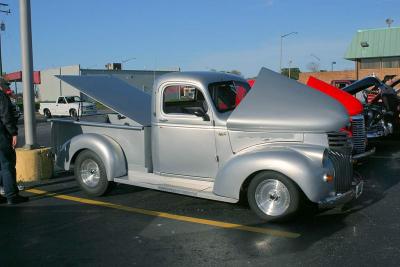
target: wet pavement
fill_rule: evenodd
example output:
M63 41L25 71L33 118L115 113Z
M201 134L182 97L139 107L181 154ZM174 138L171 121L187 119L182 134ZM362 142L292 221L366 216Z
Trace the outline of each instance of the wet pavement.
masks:
M36 193L24 193L31 196L31 202L11 207L0 205L0 266L34 266L41 265L72 266L76 265L91 266L280 266L382 266L398 266L400 259L400 141L392 139L376 143L377 153L355 169L365 177L364 193L361 197L345 207L317 213L307 212L290 222L281 224L265 223L256 217L245 204L227 204L124 185L118 185L109 195L98 198L90 198L81 193L71 173L61 173L57 178L37 184L34 188ZM49 145L49 124L43 123L38 126L39 143ZM220 222L276 231L271 234L248 231L244 228L222 228ZM162 217L166 214L194 218L191 223L172 216ZM214 223L205 225L200 219L206 219ZM159 213L145 213L155 210Z

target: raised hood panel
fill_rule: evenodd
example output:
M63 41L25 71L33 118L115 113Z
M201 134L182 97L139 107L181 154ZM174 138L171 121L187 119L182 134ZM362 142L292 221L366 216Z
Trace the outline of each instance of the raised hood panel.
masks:
M303 84L265 68L262 68L253 87L240 104L231 114L227 121L227 127L231 130L247 130L254 131L263 130L305 132L322 132L337 131L349 122L349 117L347 111L340 103L328 96Z
M68 76L57 76L58 78L76 88L83 93L111 109L144 126L151 126L151 95L130 85L122 80L114 77L106 76Z
M310 76L307 82L307 86L316 89L340 102L347 110L349 115L353 116L361 114L363 111L363 106L361 102L357 98L346 92L312 76Z

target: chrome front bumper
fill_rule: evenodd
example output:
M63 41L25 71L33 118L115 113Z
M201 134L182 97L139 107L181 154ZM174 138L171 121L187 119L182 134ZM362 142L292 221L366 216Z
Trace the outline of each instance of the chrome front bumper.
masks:
M368 157L374 154L376 150L374 146L373 148L368 151L367 151L363 153L357 154L352 156L352 159L357 161L358 160Z
M351 190L344 193L340 193L335 195L336 196L329 197L323 200L318 203L318 207L322 209L333 208L337 206L340 206L354 199L359 197L362 194L363 190L364 183L362 180L357 182L355 185L353 185Z

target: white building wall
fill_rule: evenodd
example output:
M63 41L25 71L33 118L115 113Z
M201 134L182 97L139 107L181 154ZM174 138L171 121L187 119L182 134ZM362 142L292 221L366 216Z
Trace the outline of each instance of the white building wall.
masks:
M49 69L41 71L41 84L38 85L38 99L40 102L55 101L59 95L63 96L72 95L80 96L80 92L78 90L57 78L56 75L80 75L80 65L73 65L71 66L66 66L57 68Z

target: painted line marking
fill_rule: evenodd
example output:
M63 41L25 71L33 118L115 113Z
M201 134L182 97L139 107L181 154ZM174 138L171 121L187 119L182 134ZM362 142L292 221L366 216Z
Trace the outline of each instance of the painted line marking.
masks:
M25 190L25 191L33 194L42 195L75 202L91 205L103 207L141 214L156 217L169 219L177 221L187 222L211 226L219 228L229 229L233 229L256 233L272 235L273 236L288 238L297 238L302 236L298 233L278 230L266 228L249 226L244 225L211 220L192 217L172 214L168 213L131 207L112 203L71 196L53 193L33 188Z

